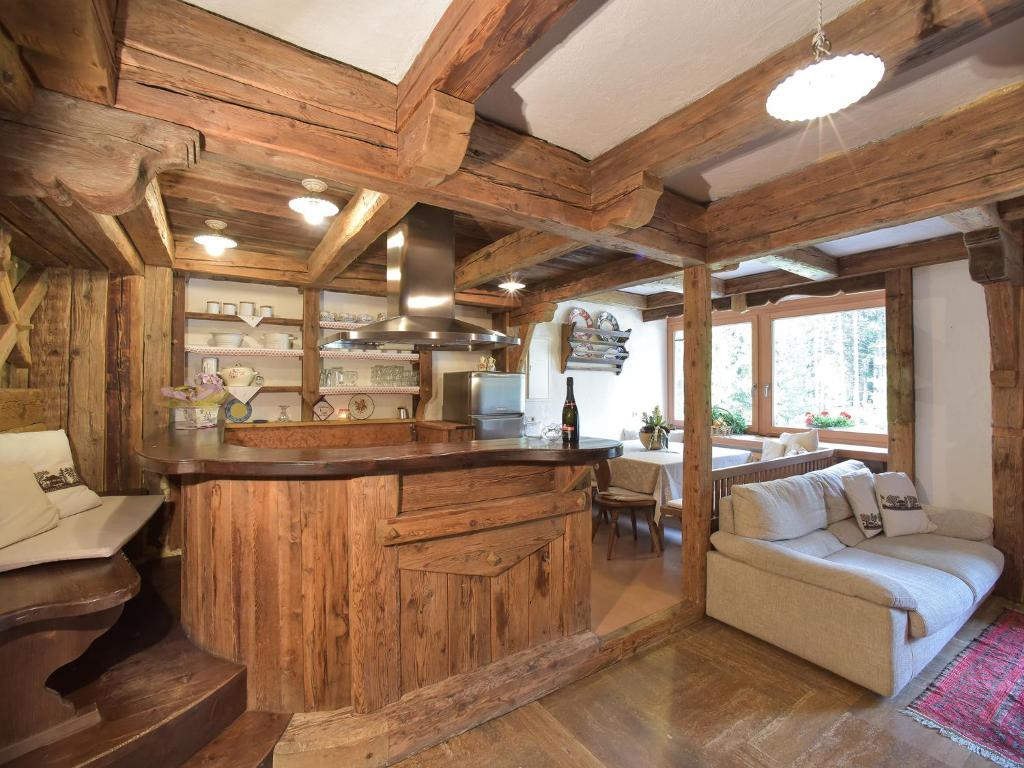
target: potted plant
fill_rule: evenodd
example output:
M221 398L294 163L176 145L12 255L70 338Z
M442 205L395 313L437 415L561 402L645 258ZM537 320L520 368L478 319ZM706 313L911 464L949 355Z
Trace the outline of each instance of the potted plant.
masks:
M724 436L734 434L741 434L745 432L747 428L746 420L740 415L720 406L713 406L711 410L712 428L712 434Z
M639 438L644 447L650 450L659 450L668 446L668 433L672 430L672 426L665 420L659 406L656 405L650 414L643 412L642 417L643 425L639 432Z
M805 426L824 429L848 428L854 426L855 423L852 415L846 411L840 411L838 415L834 415L825 409L816 413L808 411L805 415Z

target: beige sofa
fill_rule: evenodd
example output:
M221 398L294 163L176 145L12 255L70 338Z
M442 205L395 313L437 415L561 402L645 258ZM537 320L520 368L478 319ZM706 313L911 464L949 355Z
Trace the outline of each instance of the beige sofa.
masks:
M707 614L795 654L881 694L892 695L909 682L954 635L993 588L1003 568L1003 555L991 545L992 520L978 513L924 508L938 528L932 533L889 538L882 534L866 539L857 526L843 490L841 475L863 468L861 462L849 461L807 475L736 487L720 507L720 530L711 536L714 550L708 553Z

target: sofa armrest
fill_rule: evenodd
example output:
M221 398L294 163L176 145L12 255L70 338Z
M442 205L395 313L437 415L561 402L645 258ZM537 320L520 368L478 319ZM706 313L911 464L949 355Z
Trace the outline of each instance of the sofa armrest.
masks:
M917 609L917 600L897 581L865 569L838 563L825 559L806 555L771 542L737 536L719 530L711 536L711 542L718 552L755 568L834 592L862 599L885 607L913 611Z
M993 518L987 515L973 511L943 508L927 505L922 506L929 518L938 528L932 532L939 535L967 540L987 542L992 540L993 532Z

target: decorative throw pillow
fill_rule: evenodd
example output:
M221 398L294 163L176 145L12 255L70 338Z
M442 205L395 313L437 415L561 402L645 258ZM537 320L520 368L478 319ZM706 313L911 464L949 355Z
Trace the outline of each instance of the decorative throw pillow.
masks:
M0 463L22 462L30 467L39 486L53 505L57 507L60 517L64 518L99 506L102 502L99 496L87 487L75 468L67 435L63 430L51 431L0 434Z
M882 532L883 525L875 495L873 474L867 468L843 476L842 481L844 489L851 506L858 525L865 537L872 537Z
M3 490L4 502L0 507L0 549L56 527L59 519L58 511L38 485L31 469L24 463L16 462L0 464L0 486Z
M811 452L819 450L819 437L817 428L808 431L799 433L782 433L779 438L786 448L787 452L795 446L799 446L803 448L805 452Z
M798 456L809 452L802 446L798 444L792 444L787 447L785 455L787 457Z
M773 438L765 437L762 442L761 460L764 461L784 457L786 449L781 440Z
M876 475L874 479L875 493L880 511L885 534L890 537L921 533L929 533L935 531L937 527L930 519L921 506L915 485L906 473L898 472L887 472Z

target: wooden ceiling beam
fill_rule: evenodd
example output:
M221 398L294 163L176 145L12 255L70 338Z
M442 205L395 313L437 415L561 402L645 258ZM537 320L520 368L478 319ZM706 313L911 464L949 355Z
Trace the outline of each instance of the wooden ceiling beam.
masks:
M834 279L839 275L839 269L836 257L830 255L812 247L790 249L764 257L760 261L776 268L811 280Z
M105 268L60 219L53 214L41 199L26 197L0 197L0 216L8 223L13 235L12 247L19 258L41 266L63 266L97 270Z
M398 104L397 125L402 128L432 91L438 91L472 104L512 66L544 32L575 4L575 0L454 0L447 8L398 86Z
M154 177L147 186L141 203L133 209L119 216L118 220L130 237L141 258L147 265L171 267L174 263L174 239L168 221L158 180Z
M1006 281L1013 285L1024 285L1024 243L1021 238L1024 227L1020 221L984 229L964 233L964 243L969 255L969 268L972 279L982 285Z
M121 275L145 275L145 266L138 252L122 226L114 216L91 212L74 201L65 206L47 198L44 202L48 209L75 235L103 266L109 272Z
M520 230L468 255L457 264L455 274L457 291L479 286L521 270L576 251L582 246L577 241L544 232Z
M1024 219L1024 196L1020 196L1009 200L1005 200L998 203L997 207L1001 220L1006 221L1015 221Z
M646 308L647 304L647 297L641 294L632 293L620 290L610 290L581 296L580 299L591 303L625 307L642 310Z
M946 214L942 218L961 232L967 233L1001 226L1001 221L997 204L991 203Z
M409 183L425 187L434 187L458 171L465 155L475 117L475 110L471 104L437 91L431 91L414 112L399 135L399 173Z
M396 224L416 203L412 199L397 197L362 188L332 221L321 242L316 247L309 259L309 281L311 285L322 286L327 285L354 262L376 240Z
M5 0L0 20L22 50L22 55L43 88L107 106L114 104L117 81L114 35L114 1L110 0Z
M17 112L26 112L31 108L34 94L34 84L21 58L18 47L0 28L0 111Z
M892 137L828 159L712 204L707 210L709 262L715 264L756 258L788 248L810 245L835 238L949 213L1019 195L1024 188L1024 133L1020 129L1020 114L1024 113L1024 82L995 92L967 106Z
M759 64L601 155L593 162L595 190L608 189L633 174L646 170L664 178L684 167L706 162L747 144L777 136L794 129L770 116L765 109L766 98L776 84L811 60L809 36L801 38ZM950 0L929 6L929 13L922 13L920 0L865 0L827 24L833 54L871 52L880 56L886 63L886 79L916 67L1024 15L1024 5L1017 0Z

